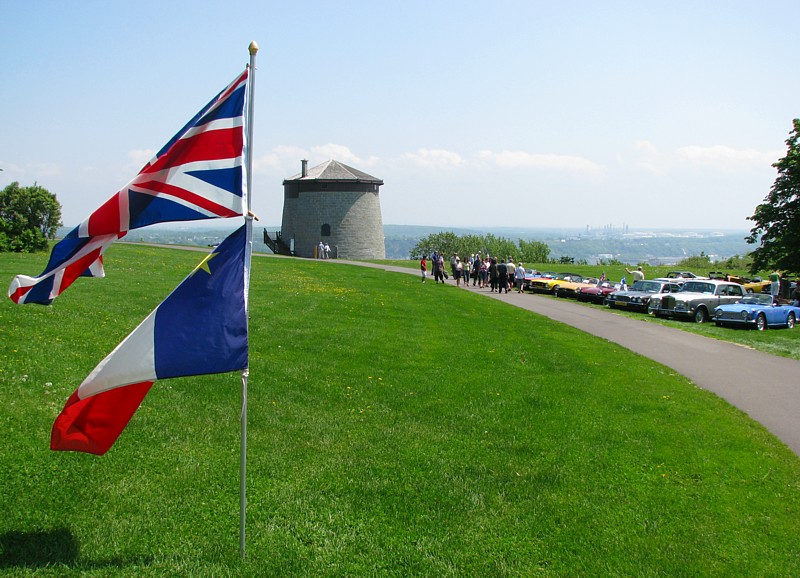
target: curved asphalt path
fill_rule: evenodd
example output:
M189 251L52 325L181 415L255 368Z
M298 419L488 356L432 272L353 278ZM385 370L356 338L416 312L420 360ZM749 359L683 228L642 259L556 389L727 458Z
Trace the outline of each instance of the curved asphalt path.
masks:
M520 294L514 292L500 294L470 286L468 290L536 313L615 343L658 362L685 376L700 387L715 393L759 422L800 457L800 361L771 355L742 346L702 336L638 319L617 315L602 309L584 306L567 299L552 299L528 293ZM419 275L418 271L407 268L359 262L331 260L331 263L342 263L379 268L387 271ZM455 285L451 277L447 284Z

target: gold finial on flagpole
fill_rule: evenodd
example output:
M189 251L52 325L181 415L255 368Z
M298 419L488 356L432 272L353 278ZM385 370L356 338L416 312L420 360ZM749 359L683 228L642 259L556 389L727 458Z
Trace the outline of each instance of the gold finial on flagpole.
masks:
M259 49L258 44L254 41L252 41L249 46L249 52L251 55L255 55L258 51Z

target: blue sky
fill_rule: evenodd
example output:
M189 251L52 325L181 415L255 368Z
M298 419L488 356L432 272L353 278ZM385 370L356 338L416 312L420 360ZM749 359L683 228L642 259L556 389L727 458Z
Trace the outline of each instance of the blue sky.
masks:
M77 224L127 182L172 135L247 64L250 40L258 42L254 147L254 209L264 224L280 224L283 204L282 180L299 172L302 157L314 165L332 158L383 179L381 201L384 223L455 227L522 226L749 229L747 218L766 195L777 174L771 164L784 155L793 118L800 116L800 77L797 66L796 24L800 19L800 2L792 1L636 2L453 1L339 2L76 1L6 0L3 4L3 33L0 37L0 188L15 180L25 185L37 182L58 195L67 226Z

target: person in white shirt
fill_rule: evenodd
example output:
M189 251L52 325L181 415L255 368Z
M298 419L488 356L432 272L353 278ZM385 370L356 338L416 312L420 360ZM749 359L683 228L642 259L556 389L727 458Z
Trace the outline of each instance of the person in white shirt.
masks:
M644 279L644 274L640 265L637 269L633 270L625 269L627 273L633 275L633 277L634 283L638 281L643 281Z
M515 277L517 288L517 293L522 293L524 284L525 276L525 269L522 262L520 262L517 267L515 273Z

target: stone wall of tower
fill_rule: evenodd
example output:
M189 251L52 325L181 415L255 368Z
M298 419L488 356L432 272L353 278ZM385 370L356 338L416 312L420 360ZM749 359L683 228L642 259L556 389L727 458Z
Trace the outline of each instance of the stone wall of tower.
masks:
M298 193L296 198L285 198L281 233L284 242L289 243L293 238L295 255L303 257L314 257L315 248L320 241L328 243L332 250L332 256L343 259L368 260L385 258L385 247L379 196L377 192L307 191ZM321 236L325 225L330 225L330 236Z

